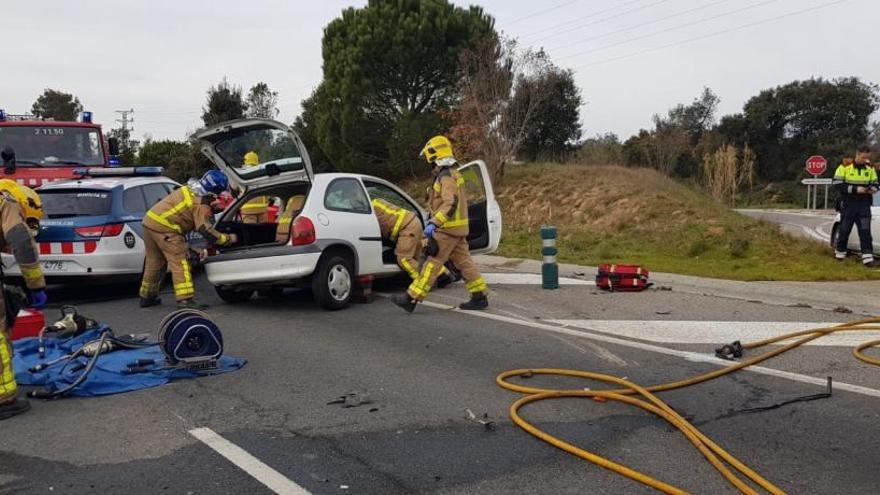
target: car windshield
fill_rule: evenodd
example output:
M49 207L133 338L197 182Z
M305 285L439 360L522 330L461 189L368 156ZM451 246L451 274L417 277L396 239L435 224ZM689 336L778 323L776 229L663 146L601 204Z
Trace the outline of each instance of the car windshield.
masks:
M54 126L48 122L44 125L0 127L0 149L11 148L15 151L18 166L47 166L68 165L75 166L88 165L95 166L104 164L103 149L98 129L86 127Z
M71 189L73 190L40 190L39 194L42 201L44 216L48 218L62 218L78 216L93 216L106 215L110 213L112 196L110 191L100 190Z
M216 152L231 169L242 179L250 179L272 175L282 172L304 170L304 162L300 151L294 139L285 131L269 126L256 126L234 130L224 135L214 143Z

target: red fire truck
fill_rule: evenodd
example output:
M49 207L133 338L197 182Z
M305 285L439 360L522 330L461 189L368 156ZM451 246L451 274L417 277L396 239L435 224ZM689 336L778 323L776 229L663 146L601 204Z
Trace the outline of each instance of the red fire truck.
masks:
M9 115L0 109L0 157L2 161L0 179L8 178L30 187L37 187L47 182L82 177L74 174L74 170L92 167L110 167L115 165L115 157L119 153L117 140L113 138L105 140L100 125L93 123L91 112L83 112L80 121L70 122L38 119L28 115Z

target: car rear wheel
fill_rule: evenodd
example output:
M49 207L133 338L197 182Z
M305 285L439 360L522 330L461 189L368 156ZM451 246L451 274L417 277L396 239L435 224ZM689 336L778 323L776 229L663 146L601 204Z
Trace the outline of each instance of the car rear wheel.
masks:
M254 295L254 290L238 290L232 287L215 286L215 290L217 294L224 302L231 303L241 303L249 300Z
M351 260L339 255L331 255L321 260L312 278L312 291L316 301L324 308L330 310L337 310L346 307L350 302L354 286L354 278Z

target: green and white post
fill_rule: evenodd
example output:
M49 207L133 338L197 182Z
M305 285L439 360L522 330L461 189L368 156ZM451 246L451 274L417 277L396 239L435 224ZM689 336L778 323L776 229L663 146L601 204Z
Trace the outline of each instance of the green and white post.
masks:
M559 289L559 279L557 259L557 255L558 251L556 247L557 231L556 226L541 226L542 252L543 259L542 270L542 287L545 289Z

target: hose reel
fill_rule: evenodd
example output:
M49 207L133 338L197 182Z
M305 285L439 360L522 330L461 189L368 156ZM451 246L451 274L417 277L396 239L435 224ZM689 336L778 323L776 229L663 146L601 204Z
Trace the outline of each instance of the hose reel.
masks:
M223 353L223 337L218 327L205 312L192 309L182 309L171 313L165 317L159 325L158 336L159 346L167 360L167 364L171 366L194 370L208 370L217 368L217 361Z

